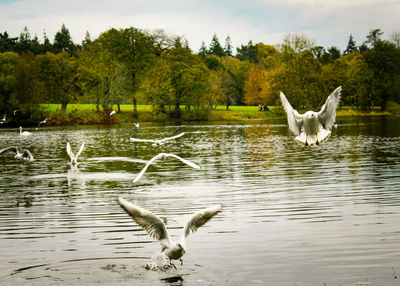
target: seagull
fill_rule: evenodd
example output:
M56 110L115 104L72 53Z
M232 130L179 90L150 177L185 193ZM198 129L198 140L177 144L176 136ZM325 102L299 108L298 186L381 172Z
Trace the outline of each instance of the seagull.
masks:
M38 127L42 126L40 125L46 124L46 123L49 118L45 118L43 121L39 122Z
M342 87L339 86L330 94L319 112L312 111L308 111L303 114L299 114L289 103L283 92L280 92L280 97L283 106L287 114L289 128L297 137L294 139L300 144L306 146L320 145L327 140L331 134L331 129L335 122L336 114L336 109L339 103Z
M71 164L74 165L78 165L77 160L79 156L83 150L84 146L85 143L83 142L79 150L76 154L76 155L72 152L71 147L68 141L66 147L67 152L71 159Z
M109 115L110 116L111 116L117 112L114 110L112 110Z
M184 163L194 168L199 169L200 169L200 166L188 160L182 158L174 154L164 153L159 153L150 160L149 160L145 166L136 177L133 181L133 183L136 183L143 175L149 166L156 160L161 159L159 160L164 160L168 157L174 157L180 160Z
M133 125L137 128L139 128L139 123L133 123Z
M133 219L136 223L146 231L148 235L160 241L161 245L161 253L165 254L169 259L172 266L176 269L176 265L172 264L172 260L180 260L182 266L183 264L182 256L185 254L186 237L192 232L196 232L198 228L202 226L222 209L222 205L218 204L196 212L189 218L183 230L182 236L179 242L175 243L172 242L168 231L163 221L157 216L149 211L142 208L124 199L119 197L118 201L121 206Z
M16 147L10 147L0 150L0 154L11 153L15 153L14 159L28 161L32 162L34 159L33 155L31 154L29 150L25 149L24 148L23 153L20 153Z
M174 136L161 139L157 140L146 139L130 138L130 141L139 142L150 142L154 143L151 145L156 146L160 146L166 142L166 141L178 138L184 135L185 133L183 132L179 134Z
M27 131L23 131L22 133L22 127L20 126L19 128L20 132L20 136L28 136L32 135L32 133Z

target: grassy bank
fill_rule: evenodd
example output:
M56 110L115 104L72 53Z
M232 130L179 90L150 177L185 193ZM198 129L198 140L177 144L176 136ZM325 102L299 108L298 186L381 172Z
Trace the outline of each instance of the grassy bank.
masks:
M50 117L54 120L50 125L84 124L117 123L146 122L155 122L196 120L191 116L196 110L186 111L182 108L183 113L181 119L174 119L165 114L161 115L156 115L152 114L150 105L137 105L137 117L134 116L132 105L120 105L120 112L115 114L111 117L101 109L98 113L94 104L69 104L65 116L60 110L62 105L56 104L42 104L43 113ZM284 118L285 116L282 106L269 106L269 112L259 112L257 106L230 106L228 111L225 106L219 106L215 109L206 113L203 117L210 121L259 120L277 118ZM387 112L383 112L378 108L367 111L362 111L349 107L342 107L337 109L337 117L356 116L371 116L390 115L393 113ZM117 105L113 109L117 111Z

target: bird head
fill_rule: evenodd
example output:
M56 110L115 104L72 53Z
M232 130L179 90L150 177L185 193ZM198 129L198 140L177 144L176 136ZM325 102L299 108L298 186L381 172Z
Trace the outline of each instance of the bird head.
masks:
M185 250L183 246L179 243L176 244L179 249L184 253L185 253Z
M317 118L317 113L313 111L308 111L304 114L307 119L312 119Z

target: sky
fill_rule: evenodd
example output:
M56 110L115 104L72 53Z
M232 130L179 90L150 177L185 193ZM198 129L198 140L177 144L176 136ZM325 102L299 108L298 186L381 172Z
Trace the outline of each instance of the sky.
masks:
M392 33L400 30L400 0L394 0L70 0L66 1L54 0L0 0L0 33L6 32L12 37L18 37L26 26L33 38L36 34L41 42L45 31L49 39L53 41L55 33L61 29L63 23L68 28L74 42L80 44L88 31L92 39L111 28L126 28L133 27L145 30L163 29L167 34L186 37L192 50L198 51L203 41L208 48L215 33L223 47L228 34L235 49L250 42L256 43L260 42L270 45L281 44L285 36L291 33L303 34L320 46L327 48L335 46L344 51L351 33L357 45L363 44L370 30L379 28L384 32L383 39L389 39Z

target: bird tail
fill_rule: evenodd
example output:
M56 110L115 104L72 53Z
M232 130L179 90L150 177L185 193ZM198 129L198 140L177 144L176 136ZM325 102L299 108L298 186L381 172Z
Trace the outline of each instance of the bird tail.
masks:
M320 129L317 134L312 134L306 135L306 133L305 132L301 132L295 139L300 145L307 146L311 146L318 145L323 143L329 138L331 134L331 130L325 130L324 128L320 128Z

